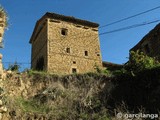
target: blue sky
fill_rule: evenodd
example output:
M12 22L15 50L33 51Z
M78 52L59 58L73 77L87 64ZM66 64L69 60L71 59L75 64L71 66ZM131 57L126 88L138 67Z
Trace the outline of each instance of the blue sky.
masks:
M5 48L0 50L3 55L3 61L6 68L9 64L8 62L12 63L16 61L20 63L30 63L31 55L31 46L29 43L30 38L34 28L36 21L43 15L47 12L53 12L69 16L73 16L78 18L95 22L99 23L101 27L102 26L132 15L148 10L160 5L160 0L13 0L15 1L9 0L1 0L0 3L6 10L8 14L9 18L9 27L5 34L4 38L4 42ZM100 36L100 40L102 56L102 60L121 64L125 63L128 59L127 60L128 54L129 49L133 47L137 42L141 40L143 36L149 32L157 23L152 24L148 25L123 31L107 34ZM120 23L105 27L99 29L99 33L105 32L132 25L155 20L160 19L160 9L158 9L153 11L131 19L124 21ZM29 64L21 64L22 68L29 67Z

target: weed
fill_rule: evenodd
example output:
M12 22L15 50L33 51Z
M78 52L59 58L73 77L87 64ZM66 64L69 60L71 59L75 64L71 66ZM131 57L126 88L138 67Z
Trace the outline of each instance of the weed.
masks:
M49 106L40 104L36 101L34 100L24 100L26 99L19 97L21 98L17 98L16 101L16 103L22 110L26 112L41 113L47 114L49 112L50 108Z

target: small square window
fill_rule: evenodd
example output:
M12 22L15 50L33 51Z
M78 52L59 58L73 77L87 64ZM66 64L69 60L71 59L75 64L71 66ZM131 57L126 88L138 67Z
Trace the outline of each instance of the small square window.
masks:
M69 53L70 53L70 48L66 48L66 52Z
M0 24L0 27L4 27L4 25L2 24Z
M100 56L99 52L98 54L97 52L97 56Z
M88 56L88 51L83 52L85 53L85 56Z
M73 61L73 64L76 64L76 61Z
M61 33L64 37L65 36L67 35L67 31L69 30L65 29L61 29Z
M77 73L77 69L76 68L72 68L72 73Z

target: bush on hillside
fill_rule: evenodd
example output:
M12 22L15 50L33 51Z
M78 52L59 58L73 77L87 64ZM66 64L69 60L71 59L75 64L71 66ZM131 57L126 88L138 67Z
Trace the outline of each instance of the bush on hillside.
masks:
M129 61L124 65L125 71L126 69L128 73L129 72L133 74L137 73L146 69L149 69L159 66L160 64L159 62L155 60L155 58L150 57L146 55L142 52L141 53L138 49L136 52L132 51L130 53Z

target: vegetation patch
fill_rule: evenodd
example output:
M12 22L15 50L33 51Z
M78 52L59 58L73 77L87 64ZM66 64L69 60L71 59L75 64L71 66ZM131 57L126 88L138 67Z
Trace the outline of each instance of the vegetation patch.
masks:
M31 113L29 112L36 113L42 113L47 114L50 109L49 106L43 105L38 103L37 101L33 100L26 100L23 98L17 98L16 101L17 106L19 106L24 112L28 112Z

